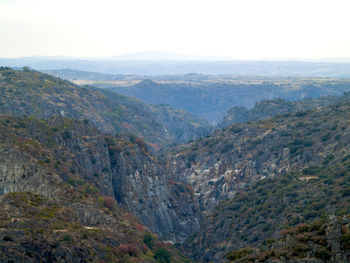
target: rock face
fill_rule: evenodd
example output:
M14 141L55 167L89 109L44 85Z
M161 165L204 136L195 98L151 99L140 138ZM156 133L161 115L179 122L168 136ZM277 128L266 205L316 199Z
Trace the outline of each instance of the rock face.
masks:
M347 193L350 176L349 168L350 163L345 154L343 158L339 159L332 165L315 166L269 179L262 180L252 185L248 189L240 190L232 199L224 201L213 208L209 215L202 218L200 231L187 240L184 245L190 256L201 262L210 261L220 262L225 259L227 254L232 250L238 250L247 247L258 247L269 244L281 239L281 234L285 226L294 227L303 224L317 221L326 217L330 214L350 214L349 204L350 197ZM317 240L304 236L305 240Z
M154 161L152 156L141 147L136 147L131 143L126 141L109 138L108 142L111 159L112 179L116 200L124 206L128 210L138 217L142 222L155 232L160 234L174 241L182 241L191 233L198 230L199 222L197 218L198 212L198 207L192 203L193 195L192 191L179 183L174 185L169 183L164 169ZM176 197L176 187L183 189L181 194L184 196L181 200ZM140 141L136 142L141 145Z
M349 100L322 109L286 115L269 120L256 123L234 125L224 130L217 131L211 136L174 149L170 153L167 160L168 173L175 179L193 186L195 199L204 215L201 225L200 231L186 241L185 246L189 255L199 261L223 261L228 250L245 246L260 246L266 238L275 238L281 226L311 221L334 210L340 213L350 213L349 209L341 210L349 204L347 190L349 178L349 165L350 123L348 117L350 110Z
M243 107L235 106L230 109L224 117L222 121L221 122L217 124L216 129L223 129L237 123L245 123L249 121L250 117L249 118L250 112L247 108Z
M174 137L173 141L181 143L185 143L195 138L205 137L210 133L212 129L206 122L192 114L185 111L179 110L175 110L168 106L160 105L156 106L157 110L157 119L164 123L167 128L168 133Z
M180 146L168 155L168 172L174 179L191 185L200 204L201 209L211 209L221 200L233 197L237 190L244 189L256 181L284 174L291 171L325 162L330 158L335 161L343 152L347 152L349 140L347 115L349 111L349 102L330 108L326 108L311 112L304 112L278 118L264 122L233 126L224 130L217 131L211 136L185 146Z
M58 185L62 184L62 179L53 173L51 177L46 175L51 172L44 168L40 169L37 165L33 163L34 159L21 151L1 144L1 150L0 154L2 157L0 161L0 195L2 195L13 192L21 192L30 191L35 193L39 193L50 198L56 198L59 192Z
M0 152L2 157L0 163L0 194L28 191L51 198L57 198L61 192L60 187L68 183L74 187L80 187L83 181L91 183L102 195L114 197L122 207L136 215L138 219L156 233L174 241L182 241L190 233L198 229L199 224L195 215L198 209L191 202L193 195L192 190L177 184L168 184L164 171L147 151L145 143L139 138L131 138L115 137L101 134L97 129L87 123L60 117L46 121L39 120L32 118L23 118L1 117ZM172 194L176 194L176 187L183 189L183 198L178 201ZM96 191L92 188L86 191Z
M0 143L2 152L0 181L5 182L2 185L2 193L30 191L36 193L49 197L54 197L57 190L55 185L68 180L72 177L71 183L75 184L74 178L76 174L80 178L94 184L105 195L113 196L112 179L112 174L110 168L108 150L104 140L96 128L80 122L60 117L61 118L52 119L47 122L31 118L26 118L20 119L8 117L1 117L2 123L2 130ZM46 174L53 174L57 181L56 183L48 182L51 177L46 177Z

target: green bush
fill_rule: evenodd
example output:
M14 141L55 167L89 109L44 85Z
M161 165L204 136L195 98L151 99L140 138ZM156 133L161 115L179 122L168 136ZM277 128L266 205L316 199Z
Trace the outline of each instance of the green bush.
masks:
M147 232L144 235L143 240L144 242L147 246L148 247L151 249L153 249L153 248L155 244L155 239L151 233Z
M154 255L154 257L158 262L163 263L170 263L172 258L172 254L166 249L162 248L158 248L160 249L157 249Z

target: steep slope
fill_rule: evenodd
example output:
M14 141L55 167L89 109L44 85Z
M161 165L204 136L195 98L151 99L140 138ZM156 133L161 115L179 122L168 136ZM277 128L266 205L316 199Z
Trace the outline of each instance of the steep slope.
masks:
M119 133L132 133L143 138L152 146L157 149L164 146L175 143L182 142L184 138L196 138L207 134L211 131L211 127L204 121L190 114L163 107L160 109L145 104L135 99L130 98L107 91L94 88L80 87L66 81L53 77L49 75L26 69L22 71L17 71L7 68L0 68L0 113L6 115L18 116L31 115L42 118L48 118L53 116L62 115L71 118L83 120L84 119L88 120L104 132L112 134ZM162 122L161 118L165 110L177 124L170 123L172 122ZM173 135L174 127L180 123L184 131L185 136L180 136L175 132Z
M18 118L4 116L0 118L0 194L7 194L13 192L23 192L28 191L54 199L60 196L60 186L65 187L69 184L73 187L91 193L98 191L103 195L115 198L122 207L135 214L138 219L156 233L174 241L181 241L190 233L198 229L198 222L193 215L197 209L191 202L193 193L185 188L183 199L175 200L172 194L176 189L177 185L168 185L164 171L147 151L144 142L139 138L114 137L109 135L104 135L86 121L82 122L61 117L45 120L36 119L32 117Z
M112 180L115 196L118 202L135 215L146 225L155 232L173 241L182 241L191 233L198 229L199 222L196 216L198 213L198 207L192 202L193 198L193 192L179 183L169 183L165 171L154 159L149 153L145 152L144 143L138 139L127 141L110 137L106 137L111 163L111 167L113 176ZM178 188L182 190L182 198L177 198Z
M310 223L321 219L323 220L333 213L340 216L346 214L350 214L350 155L346 154L340 161L336 160L334 165L324 164L302 169L302 170L285 175L259 181L249 189L239 191L235 197L230 200L222 202L213 209L212 213L203 220L200 231L186 242L186 248L192 256L201 262L207 260L222 261L228 252L233 249L237 250L246 247L258 247L262 245L271 244L280 239L285 227L295 227L302 223ZM327 247L329 254L331 250Z
M145 262L154 263L161 262L159 257L160 251L174 262L190 262L181 256L177 250L167 243L160 242L156 236L148 231L130 214L115 206L112 200L97 194L89 194L70 189L61 200L48 200L47 197L29 192L11 193L0 197L0 262L137 262ZM151 237L153 246L148 246L145 237Z
M222 129L232 125L236 123L243 123L251 121L258 121L289 113L310 110L325 107L332 104L350 99L350 93L346 93L341 96L327 96L318 98L310 99L306 99L294 101L287 101L280 98L272 100L268 100L257 102L253 108L249 110L244 107L234 107L230 109L224 118L216 127L218 129Z
M312 165L317 165L329 159L341 158L344 152L348 152L349 128L349 101L329 107L317 110L286 115L266 121L256 123L235 125L223 130L218 130L208 137L174 149L168 156L168 163L169 173L180 181L191 184L194 188L195 193L199 194L202 208L211 208L222 199L230 198L239 189L245 188L253 182L266 178L284 174L293 170Z
M287 224L296 224L300 222L314 220L329 212L342 213L350 213L348 191L349 186L350 122L348 117L350 112L350 100L317 110L284 115L270 120L254 123L234 125L226 129L217 131L211 136L196 141L190 144L174 148L167 158L168 173L175 179L193 186L195 199L206 218L203 219L200 231L186 242L187 252L198 261L224 260L226 252L230 249L261 244L265 239L274 237L280 228Z
M330 262L345 263L349 262L350 252L350 230L349 226L350 220L350 216L337 217L331 215L328 219L315 222L311 224L301 224L295 227L281 230L281 239L276 242L271 242L267 247L260 249L245 248L230 252L227 257L229 262L239 262L243 263L254 262L284 262L288 263L317 262Z
M32 118L19 118L0 116L0 244L1 262L126 262L134 260L138 262L158 262L157 255L162 251L177 262L184 262L175 249L168 244L158 242L158 238L137 221L136 217L122 209L123 203L118 204L114 198L116 187L120 189L118 179L123 173L113 167L105 137L94 127L84 122L63 118L50 119L46 121ZM146 205L154 204L156 208L147 210L149 218L166 201L166 196L160 197L162 189L143 199ZM145 167L144 179L139 179L135 184L141 184L140 180L151 180L143 191L147 192L159 180L158 175L149 175ZM160 219L155 227L150 224L148 229L155 229L159 234L168 235L164 230L166 220ZM163 218L171 212L171 207L161 211L157 214ZM129 148L139 151L137 145L129 145ZM118 192L123 199L129 192ZM174 226L179 224L168 219ZM148 222L144 217L140 220ZM144 236L148 236L148 242Z

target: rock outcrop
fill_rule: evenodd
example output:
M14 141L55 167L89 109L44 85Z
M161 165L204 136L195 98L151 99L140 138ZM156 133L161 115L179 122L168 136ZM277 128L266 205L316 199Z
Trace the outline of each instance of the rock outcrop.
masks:
M101 134L98 129L85 122L60 117L44 121L30 117L26 118L0 117L0 155L0 194L29 191L50 198L57 199L68 184L75 188L86 187L85 191L91 192L98 191L105 196L114 197L123 208L135 214L137 218L151 230L163 237L175 241L183 241L188 234L198 229L199 223L195 215L198 209L191 201L194 193L189 189L179 184L169 184L164 170L147 151L146 146L142 139L133 137L117 137ZM183 189L182 199L175 199L176 187ZM90 186L83 183L88 182Z
M256 123L234 125L226 129L214 132L212 136L172 149L167 158L168 173L176 180L192 185L194 192L194 201L198 204L203 216L201 222L200 230L189 238L184 245L189 255L200 262L224 262L228 250L248 246L260 246L268 239L277 238L278 231L285 225L293 225L303 222L311 222L333 212L339 214L349 213L349 164L350 124L348 116L350 109L349 100L313 111L295 113Z
M168 173L176 180L191 185L202 210L212 209L219 201L232 198L239 189L245 189L253 183L263 179L281 175L310 166L322 163L332 163L348 151L349 137L349 124L348 119L349 101L325 108L314 111L302 112L280 117L267 121L255 123L235 125L223 130L218 130L208 137L183 146L179 146L171 151L167 158Z

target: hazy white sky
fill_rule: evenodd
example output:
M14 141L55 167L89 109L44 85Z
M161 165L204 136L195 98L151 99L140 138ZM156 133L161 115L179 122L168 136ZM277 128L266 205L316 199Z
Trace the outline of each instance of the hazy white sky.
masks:
M37 55L104 56L109 56L151 50L161 50L179 53L204 56L224 56L242 59L277 58L305 58L350 57L350 0L175 0L93 0L0 0L0 57L15 57Z

